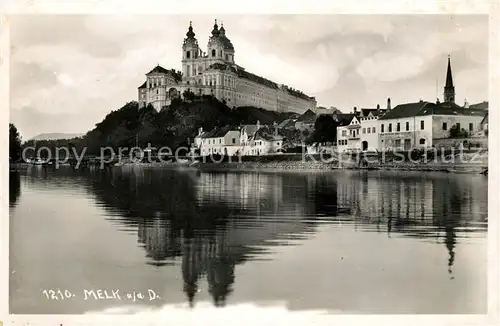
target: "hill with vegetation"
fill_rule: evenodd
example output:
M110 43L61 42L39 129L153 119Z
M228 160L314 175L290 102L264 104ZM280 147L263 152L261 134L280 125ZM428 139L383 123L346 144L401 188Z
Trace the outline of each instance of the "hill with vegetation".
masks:
M228 126L237 127L244 124L254 124L258 121L263 125L271 125L275 122L279 123L284 120L297 117L296 113L283 113L252 107L242 107L231 109L224 103L211 96L203 96L201 97L193 97L188 100L175 99L171 104L158 112L150 105L141 109L136 101L128 102L121 108L111 112L91 130L81 137L77 137L69 139L43 140L36 142L37 147L45 146L49 148L62 147L74 147L80 152L85 146L87 149L86 153L92 155L99 155L101 147L124 148L131 148L137 146L145 149L149 144L153 147L160 147L167 146L173 149L183 146L188 146L197 134L200 127L207 131L217 127ZM30 140L23 146L32 146L34 141Z
M66 139L77 138L82 136L85 134L79 133L43 133L31 138L31 140L51 140Z

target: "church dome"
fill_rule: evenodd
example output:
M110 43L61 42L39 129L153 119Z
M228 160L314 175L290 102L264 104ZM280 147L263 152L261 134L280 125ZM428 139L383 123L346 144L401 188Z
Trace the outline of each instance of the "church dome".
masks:
M213 42L219 45L224 49L226 50L230 50L234 51L234 47L231 41L227 38L225 34L225 30L222 24L220 29L216 29L218 28L217 21L214 26L214 30L212 32L212 38Z
M222 45L224 49L229 50L234 50L234 47L232 43L227 37L223 36L219 36L217 41Z
M188 29L188 33L187 31L186 35L189 39L193 39L195 36L195 34L192 27L192 23L191 21Z
M215 36L219 36L220 32L218 28L217 21L216 19L215 22L212 32L212 34L215 38Z

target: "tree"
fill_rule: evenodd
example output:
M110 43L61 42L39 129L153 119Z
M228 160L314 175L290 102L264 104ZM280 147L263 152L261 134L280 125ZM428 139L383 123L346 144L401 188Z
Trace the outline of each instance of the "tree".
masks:
M10 159L14 162L18 161L21 157L21 137L19 132L13 123L9 123L9 155Z
M449 134L449 138L468 138L469 136L468 132L464 129L460 129L458 125L456 124L450 128Z
M308 143L321 143L334 142L337 137L336 132L337 124L331 115L320 115L316 120L313 132L308 139Z
M189 89L186 89L183 93L183 97L184 99L189 101L194 99L195 98L195 94Z

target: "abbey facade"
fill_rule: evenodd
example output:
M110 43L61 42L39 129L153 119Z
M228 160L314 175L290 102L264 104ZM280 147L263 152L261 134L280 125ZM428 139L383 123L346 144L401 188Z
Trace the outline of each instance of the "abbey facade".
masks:
M191 22L182 47L182 73L174 70L168 70L160 66L156 67L148 73L146 82L138 88L138 101L141 108L151 103L158 111L169 104L173 98L181 96L187 89L197 95L212 95L224 102L230 107L250 106L284 112L290 111L302 113L310 109L315 111L317 103L314 97L309 96L288 86L279 84L251 73L235 63L235 50L233 45L227 37L223 26L219 28L216 20L207 47L208 52L202 51L195 36Z

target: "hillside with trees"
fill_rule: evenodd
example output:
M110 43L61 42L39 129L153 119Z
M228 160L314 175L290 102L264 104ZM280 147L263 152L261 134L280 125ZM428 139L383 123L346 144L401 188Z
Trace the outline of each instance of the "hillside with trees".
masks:
M149 144L153 147L160 147L167 146L173 149L183 146L188 146L197 134L200 127L207 131L217 127L228 126L237 127L244 124L255 124L258 120L262 125L278 123L286 119L297 117L296 113L283 113L252 107L229 108L226 104L211 96L188 96L186 100L176 99L168 106L158 112L150 105L141 109L136 101L128 102L121 108L111 112L91 130L81 137L63 140L45 140L36 142L37 147L45 146L49 148L64 147L74 147L80 152L83 147L87 147L86 153L92 155L99 155L101 147L113 147L116 151L119 147L130 148L137 146L144 148ZM23 146L33 146L33 141L29 140Z

